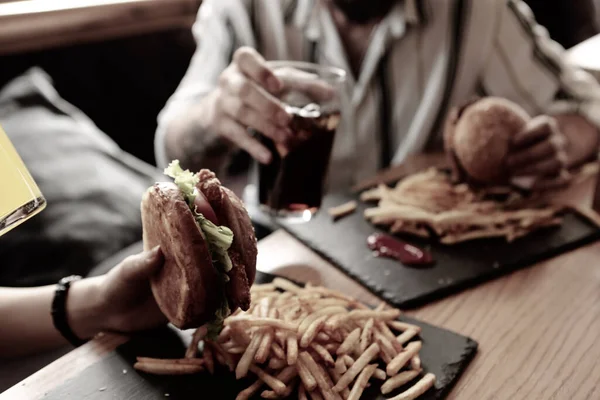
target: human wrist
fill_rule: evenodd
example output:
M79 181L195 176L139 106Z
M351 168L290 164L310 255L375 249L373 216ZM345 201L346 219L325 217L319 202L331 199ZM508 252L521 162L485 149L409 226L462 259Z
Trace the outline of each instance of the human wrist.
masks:
M102 323L105 319L106 315L105 308L101 295L99 278L89 278L72 283L66 303L66 313L69 326L75 335L80 339L84 340L92 337L103 329Z

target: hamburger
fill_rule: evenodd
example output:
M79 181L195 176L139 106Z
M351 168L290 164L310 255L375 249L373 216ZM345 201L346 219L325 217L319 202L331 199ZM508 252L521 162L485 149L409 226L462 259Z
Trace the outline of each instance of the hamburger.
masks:
M207 324L209 335L214 336L220 331L224 318L237 309L247 310L250 304L250 287L255 279L257 250L255 233L246 209L240 199L230 190L222 186L212 171L204 169L196 174L182 169L176 159L165 170L165 174L173 178L175 182L158 182L148 189L143 197L141 206L144 248L148 250L160 244L166 262L159 273L151 279L151 288L159 307L173 325L181 329L196 328Z
M531 118L525 110L517 104L506 99L495 97L488 97L472 101L462 107L453 109L447 119L444 131L444 139L446 152L450 158L454 176L456 180L465 181L478 184L504 184L508 182L509 176L506 164L512 141L515 135L522 131Z

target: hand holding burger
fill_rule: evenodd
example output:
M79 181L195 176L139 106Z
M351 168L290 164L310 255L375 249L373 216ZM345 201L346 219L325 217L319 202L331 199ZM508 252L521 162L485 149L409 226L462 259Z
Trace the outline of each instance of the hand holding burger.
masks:
M456 178L478 184L502 185L510 182L517 183L536 189L544 189L566 185L569 181L568 168L594 154L597 143L597 134L594 127L578 116L570 115L552 117L545 115L532 118L518 105L506 99L492 97L488 97L467 103L464 107L453 109L447 120L444 135L446 150L451 159ZM592 142L590 146L584 145L574 146L565 133L569 131L581 134Z
M250 287L255 279L257 249L254 231L248 214L239 198L232 192L223 186L210 170L201 170L197 175L182 169L176 160L164 171L174 179L174 183L169 182L157 183L148 190L142 199L142 219L144 235L144 247L148 249L160 246L165 260L163 268L151 280L152 291L161 310L173 325L181 329L196 328L207 324L209 334L216 334L220 330L224 318L237 309L247 310L250 303Z

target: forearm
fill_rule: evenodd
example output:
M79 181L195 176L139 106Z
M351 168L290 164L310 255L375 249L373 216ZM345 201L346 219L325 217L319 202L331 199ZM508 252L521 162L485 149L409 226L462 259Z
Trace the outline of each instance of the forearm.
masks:
M0 358L7 358L30 354L59 347L68 343L54 327L50 311L55 289L54 285L35 288L0 288L0 320L2 324L0 331ZM67 310L68 321L72 329L79 338L90 338L101 329L102 315L101 306L96 289L98 281L94 278L80 281L73 283L67 299Z
M208 168L218 172L225 165L232 147L211 130L211 118L214 114L214 101L216 93L213 91L201 100L178 113L166 126L165 138L164 142L166 155L168 160L178 159L183 167L192 170L198 170L202 168Z
M555 116L561 131L565 136L567 140L567 167L575 167L595 158L598 152L600 142L600 138L598 128L583 117L575 114L564 114Z

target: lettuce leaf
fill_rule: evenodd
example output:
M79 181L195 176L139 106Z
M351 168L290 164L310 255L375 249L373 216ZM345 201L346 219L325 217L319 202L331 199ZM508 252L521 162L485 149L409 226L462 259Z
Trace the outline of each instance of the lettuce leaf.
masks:
M194 209L194 202L196 195L196 186L199 182L197 175L187 170L182 169L178 160L173 160L164 171L164 174L174 179L174 183L179 187L191 208Z
M233 233L227 226L217 226L201 214L197 212L194 202L197 195L197 191L196 186L199 181L197 175L187 170L182 169L178 160L173 160L164 171L166 175L174 179L174 182L182 192L191 210L205 240L213 262L213 265L217 271L222 281L221 296L221 304L220 308L216 310L214 319L208 323L208 338L215 339L223 328L223 321L230 313L227 298L225 294L224 285L229 281L229 277L226 273L232 269L232 263L228 254L228 250L233 242Z

